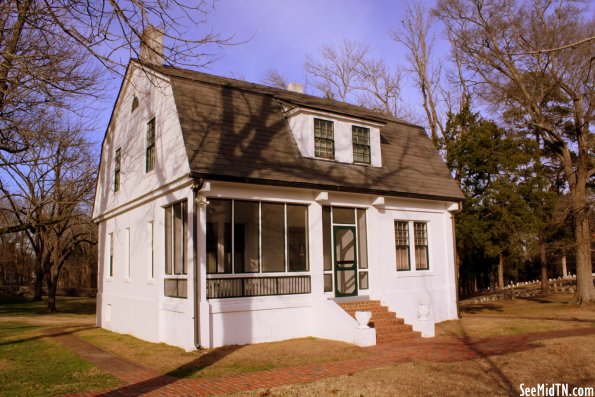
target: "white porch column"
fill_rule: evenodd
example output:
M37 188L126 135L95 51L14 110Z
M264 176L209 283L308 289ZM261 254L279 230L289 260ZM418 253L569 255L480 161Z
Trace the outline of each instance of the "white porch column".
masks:
M322 205L317 202L313 202L310 206L308 213L309 215L309 246L311 281L311 294L314 299L324 299L324 282L323 259L323 236L322 213Z
M210 333L210 306L207 300L207 270L206 237L206 210L208 202L204 194L197 195L197 252L199 279L198 297L199 313L199 340L202 347L208 348L212 347L212 339Z

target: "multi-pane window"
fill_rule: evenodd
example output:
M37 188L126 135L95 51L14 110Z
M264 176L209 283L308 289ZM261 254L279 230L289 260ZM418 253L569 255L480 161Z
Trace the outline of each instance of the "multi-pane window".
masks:
M227 273L247 273L300 272L309 270L307 228L308 207L304 205L221 199L210 199L207 214L207 234L206 239L207 261L207 270L208 274Z
M409 226L408 222L400 221L395 221L395 236L396 258L396 265L397 271L410 270L410 260L409 237Z
M113 277L114 275L114 242L113 233L109 233L108 238L109 236L109 277Z
M354 162L361 163L370 164L370 132L369 128L367 128L356 126L352 126L353 155Z
M154 169L155 157L155 117L147 123L146 144L146 172L150 172Z
M117 148L115 152L115 156L114 177L114 192L115 192L119 191L120 185L121 160L121 148Z
M423 222L414 222L414 234L415 254L416 270L429 270L428 246L427 223Z
M182 201L165 208L165 271L166 277L164 285L166 296L183 298L187 298L187 280L185 276L187 274L186 263L187 205L186 201Z
M334 137L334 129L333 122L325 120L319 119L314 119L315 145L315 156L317 157L329 159L334 159L335 157L334 150L335 152Z

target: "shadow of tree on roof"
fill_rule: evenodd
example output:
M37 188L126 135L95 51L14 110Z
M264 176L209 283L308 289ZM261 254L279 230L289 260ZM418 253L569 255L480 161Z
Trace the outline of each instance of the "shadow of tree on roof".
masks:
M213 85L201 82L178 81L174 80L177 104L191 170L206 177L243 182L252 182L276 185L283 183L292 186L333 190L373 191L390 193L440 195L442 187L435 183L443 178L450 178L447 170L422 129L391 122L381 129L381 142L382 168L302 157L284 113L282 102L273 96L243 90L228 86Z

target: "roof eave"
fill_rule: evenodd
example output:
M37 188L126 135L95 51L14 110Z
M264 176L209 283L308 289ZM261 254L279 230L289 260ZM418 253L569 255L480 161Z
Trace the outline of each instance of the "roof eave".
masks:
M258 178L229 176L212 174L200 172L191 172L189 175L190 178L205 178L203 179L225 182L248 183L269 186L278 186L296 188L321 190L337 192L366 194L373 195L428 200L437 201L462 202L464 197L445 196L407 192L372 189L360 187L343 186L314 183L277 180Z

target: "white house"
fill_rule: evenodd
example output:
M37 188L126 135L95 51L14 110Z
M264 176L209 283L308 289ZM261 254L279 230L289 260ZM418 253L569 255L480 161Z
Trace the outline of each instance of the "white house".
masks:
M434 323L457 318L454 255L453 216L463 196L422 128L394 118L340 102L133 59L128 67L103 143L93 217L99 228L99 288L97 298L97 325L154 342L163 342L186 349L271 341L310 336L339 340L365 345L412 335L411 327L425 336L434 336ZM371 327L359 324L351 315L356 309L373 311Z

